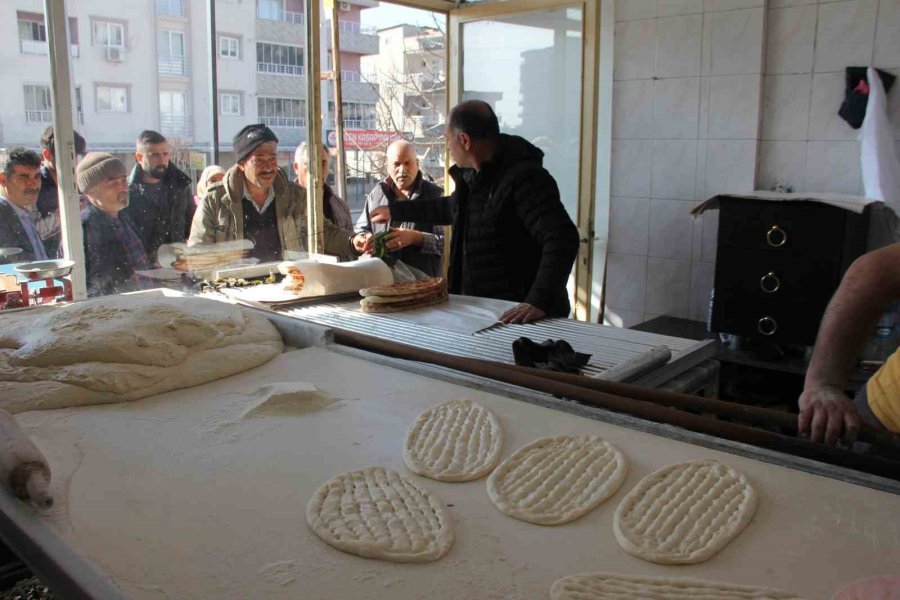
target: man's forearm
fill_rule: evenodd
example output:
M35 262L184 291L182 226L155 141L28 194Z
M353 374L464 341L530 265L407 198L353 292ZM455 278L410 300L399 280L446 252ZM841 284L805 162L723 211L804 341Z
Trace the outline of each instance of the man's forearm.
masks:
M853 372L858 357L866 341L871 335L879 319L891 300L899 295L897 276L893 272L897 263L890 264L898 250L890 247L859 258L849 269L828 306L821 323L812 359L807 371L805 385L807 389L823 385L830 385L840 389L844 386Z

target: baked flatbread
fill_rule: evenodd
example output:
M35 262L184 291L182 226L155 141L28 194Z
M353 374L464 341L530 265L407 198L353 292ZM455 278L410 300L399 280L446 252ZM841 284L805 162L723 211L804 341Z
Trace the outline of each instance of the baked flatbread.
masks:
M695 600L701 598L705 600L803 600L800 596L780 590L691 579L635 576L604 573L591 573L566 576L555 581L551 588L550 594L551 600L631 600L636 599Z
M360 290L360 295L365 297L372 296L403 296L443 290L445 286L443 278L434 277L415 281L399 283L384 286L377 286Z
M440 290L437 291L429 291L421 293L402 296L367 296L360 302L367 304L395 304L410 301L418 300L442 294Z
M712 460L701 460L668 466L645 477L630 491L617 508L614 520L614 531L621 548L638 557L658 564L692 564L708 560L740 533L753 517L757 504L757 494L744 475L732 468Z
M436 296L432 296L420 299L391 304L366 304L364 299L361 303L361 308L363 312L370 313L386 313L399 312L421 308L445 302L449 299L446 294L441 294Z
M451 548L454 538L448 514L439 500L407 478L391 470L376 466L346 473L329 480L318 489L308 503L306 516L308 525L315 534L328 544L342 551L362 556L396 562L425 562L437 560Z
M498 421L490 411L482 406L469 400L451 400L422 413L408 430L404 445L404 461L409 469L415 473L438 481L455 482L475 480L488 474L498 464L502 443L502 434Z

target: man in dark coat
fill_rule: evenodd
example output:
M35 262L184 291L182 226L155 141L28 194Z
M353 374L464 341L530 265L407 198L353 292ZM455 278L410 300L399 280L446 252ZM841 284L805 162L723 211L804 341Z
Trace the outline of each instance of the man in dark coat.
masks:
M160 245L179 242L185 242L188 238L196 206L193 199L191 178L170 162L169 146L165 137L155 131L145 130L137 138L135 156L136 164L129 178L129 206L122 211L131 221L143 243L147 254L152 262L157 262L157 252Z
M507 323L525 323L549 316L566 317L570 310L566 284L577 254L579 243L578 231L562 205L555 180L542 166L543 152L520 137L500 134L497 117L487 103L472 100L458 105L450 113L445 134L451 156L456 164L449 171L456 185L453 195L446 199L428 201L396 202L370 212L373 222L393 220L453 224L453 230L449 274L449 290L454 293L517 301L518 305L500 316L500 320Z
M373 249L372 235L379 232L369 218L371 211L379 206L386 206L391 202L439 199L443 196L443 189L430 181L425 180L419 168L418 159L413 144L404 140L394 141L387 149L386 158L388 176L369 193L366 199L365 209L361 214L354 229L353 246L358 254L371 253ZM410 222L399 222L387 239L387 248L403 262L431 276L441 276L443 271L444 231L440 224Z
M112 154L94 152L85 156L76 169L77 185L87 198L89 204L82 211L81 216L84 235L85 262L88 293L90 297L113 294L141 289L144 283L136 271L149 269L151 265L142 242L129 218L123 210L129 204L129 196L125 165Z
M37 203L37 210L40 215L36 225L48 254L51 258L62 256L61 241L61 226L55 153L55 133L51 124L43 130L40 137L42 165L41 170L41 187ZM76 166L86 152L86 141L78 132L74 130L74 145Z
M0 151L0 248L20 248L20 253L0 258L0 263L13 262L28 262L44 260L49 258L36 226L39 216L36 207L41 184L40 173L40 160L37 154L24 148L15 148L8 151Z

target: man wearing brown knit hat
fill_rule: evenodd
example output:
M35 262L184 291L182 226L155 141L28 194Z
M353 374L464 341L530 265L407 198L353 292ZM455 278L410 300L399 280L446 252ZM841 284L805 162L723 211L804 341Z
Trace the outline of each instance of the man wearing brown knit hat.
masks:
M283 260L285 251L305 251L307 231L306 193L301 187L288 179L278 166L277 153L277 136L263 123L245 126L234 138L233 143L237 164L228 170L223 181L209 188L194 216L188 245L210 244L241 239L251 240L255 245L250 255L264 262ZM349 245L348 232L325 218L323 230L325 253L339 256L347 254Z
M128 188L125 165L112 154L95 152L86 155L76 170L77 186L88 199L89 204L81 213L84 234L88 295L95 296L114 294L140 289L142 283L136 271L150 268L150 263L143 245L133 225L126 215L120 213L128 204Z

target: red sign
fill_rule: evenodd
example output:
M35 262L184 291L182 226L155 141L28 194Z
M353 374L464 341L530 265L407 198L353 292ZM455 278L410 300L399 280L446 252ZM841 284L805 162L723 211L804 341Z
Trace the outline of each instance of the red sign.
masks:
M371 150L379 148L386 148L387 145L394 141L402 138L401 134L397 132L370 130L361 130L345 129L343 133L344 150ZM326 132L326 144L330 147L336 147L336 133L333 129Z

